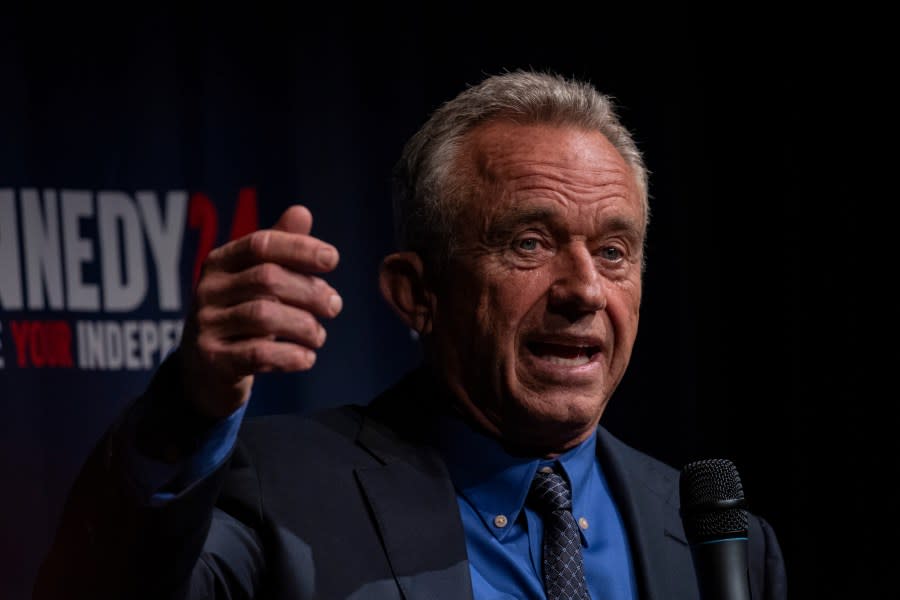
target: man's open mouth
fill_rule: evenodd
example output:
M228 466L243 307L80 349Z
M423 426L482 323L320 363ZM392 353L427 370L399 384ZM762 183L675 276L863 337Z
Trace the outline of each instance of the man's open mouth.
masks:
M594 356L601 351L600 345L574 344L566 344L543 342L531 342L526 344L529 351L534 355L541 359L558 365L571 367L583 365L589 363Z

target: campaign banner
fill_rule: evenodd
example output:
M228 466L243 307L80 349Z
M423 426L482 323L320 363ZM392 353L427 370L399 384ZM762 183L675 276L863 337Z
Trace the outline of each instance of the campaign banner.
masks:
M119 190L0 188L0 369L14 372L25 369L74 369L82 371L146 371L154 369L179 342L185 308L205 257L220 238L220 228L228 223L217 206L203 192L139 190L131 193ZM226 239L235 239L258 228L256 189L248 187L240 189ZM197 243L185 245L185 232L193 232ZM182 276L182 263L189 267L188 277Z

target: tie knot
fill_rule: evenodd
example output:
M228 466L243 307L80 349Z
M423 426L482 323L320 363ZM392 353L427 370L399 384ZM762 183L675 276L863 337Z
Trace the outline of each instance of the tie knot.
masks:
M568 484L564 478L551 470L545 471L539 470L535 475L528 496L528 501L538 512L549 513L559 510L571 510L571 493Z

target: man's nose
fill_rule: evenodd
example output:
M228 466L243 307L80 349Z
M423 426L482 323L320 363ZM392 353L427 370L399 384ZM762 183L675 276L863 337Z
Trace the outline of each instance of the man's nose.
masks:
M564 249L555 258L555 279L550 289L549 298L549 310L563 315L573 321L582 316L602 310L606 305L606 293L605 286L594 259L589 250L583 245L579 244Z

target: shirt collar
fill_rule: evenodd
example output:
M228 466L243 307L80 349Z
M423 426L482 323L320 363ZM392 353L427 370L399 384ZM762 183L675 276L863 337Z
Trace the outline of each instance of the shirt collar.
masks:
M539 467L560 465L572 488L573 510L576 515L583 514L591 481L591 472L595 462L596 432L579 445L555 459L543 459L510 455L498 441L474 429L458 418L450 416L440 416L435 425L435 446L444 459L456 490L475 510L486 528L500 541L512 528L508 526L497 526L495 519L502 514L510 525L519 518L535 473Z

